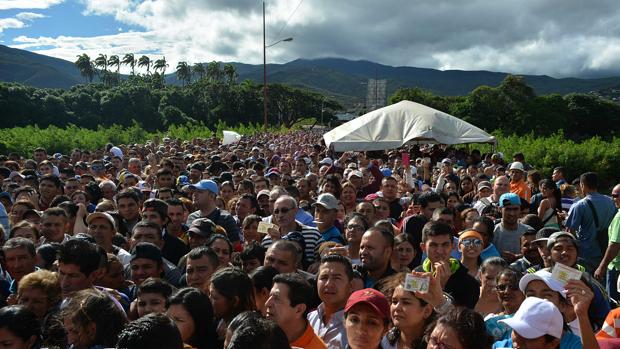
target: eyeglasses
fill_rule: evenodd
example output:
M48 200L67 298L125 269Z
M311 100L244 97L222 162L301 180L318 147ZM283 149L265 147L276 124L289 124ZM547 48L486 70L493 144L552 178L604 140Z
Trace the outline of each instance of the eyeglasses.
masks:
M363 230L363 227L361 225L351 224L346 226L346 229L351 230Z
M452 347L444 343L437 338L432 336L430 336L428 341L429 347L435 349L452 349Z
M273 213L274 215L283 214L287 214L290 210L291 212L292 208L282 208L280 209L274 209Z
M495 286L496 291L499 292L503 292L510 291L510 290L514 291L519 289L518 286L511 284L499 284Z
M478 239L473 239L469 240L464 240L460 242L462 246L463 245L466 248L480 247L482 244L482 240Z
M620 194L616 194L612 193L611 196L612 198L616 198L620 197Z

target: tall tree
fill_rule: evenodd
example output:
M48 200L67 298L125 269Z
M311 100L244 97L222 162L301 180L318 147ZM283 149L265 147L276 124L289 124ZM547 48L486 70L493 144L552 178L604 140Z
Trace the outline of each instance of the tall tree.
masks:
M223 69L223 73L226 78L226 82L230 85L236 83L236 78L237 80L238 75L235 68L232 64L228 63L226 64L225 64Z
M121 62L121 63L130 67L131 67L132 71L132 75L135 75L135 69L136 61L135 57L133 53L128 53L127 55L126 53Z
M177 64L176 71L176 75L178 79L182 81L184 86L192 81L191 80L191 69L187 62L180 62Z
M96 67L100 69L99 75L102 82L107 85L110 81L110 79L108 75L108 62L107 55L103 54L99 54L99 55L94 61L95 68Z
M90 83L92 82L95 72L94 64L86 53L77 56L78 58L74 63L78 69L81 75Z
M192 71L194 75L196 75L198 80L202 80L205 76L206 75L206 71L205 66L201 63L195 63L192 67Z
M108 60L108 63L107 63L109 67L113 67L116 66L116 73L118 74L120 70L120 64L119 56L117 55L111 55Z
M220 82L222 77L222 72L220 68L220 63L215 61L212 61L212 62L208 64L206 71L206 75L209 80L213 82Z
M145 55L144 55L139 58L138 63L137 62L138 67L146 67L147 73L147 75L150 75L151 61L149 57Z
M166 60L164 56L163 58L155 60L153 66L153 70L157 72L158 70L162 76L164 76L166 70L169 65Z

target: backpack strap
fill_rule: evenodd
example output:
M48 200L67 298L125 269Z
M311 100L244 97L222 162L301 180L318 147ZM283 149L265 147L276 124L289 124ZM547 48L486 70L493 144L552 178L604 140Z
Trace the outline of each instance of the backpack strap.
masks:
M595 228L598 232L599 229L599 222L597 214L595 207L591 201L586 198L584 199L587 204L592 212Z

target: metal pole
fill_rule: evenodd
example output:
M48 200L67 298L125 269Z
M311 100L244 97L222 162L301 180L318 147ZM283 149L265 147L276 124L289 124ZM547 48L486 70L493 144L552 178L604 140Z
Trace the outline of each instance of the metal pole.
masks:
M268 93L267 88L266 53L266 47L265 24L265 3L263 0L263 59L263 84L264 112L264 130L266 131L268 127Z

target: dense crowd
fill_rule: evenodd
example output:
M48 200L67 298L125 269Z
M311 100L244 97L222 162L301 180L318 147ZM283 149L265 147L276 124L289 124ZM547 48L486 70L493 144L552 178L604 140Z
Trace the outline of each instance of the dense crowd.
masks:
M224 146L217 137L183 142L167 138L131 145L107 145L104 150L74 150L69 154L50 154L43 148L34 149L31 160L14 153L0 156L0 220L2 243L0 283L0 348L311 348L427 348L431 349L550 348L620 348L620 311L617 307L620 263L620 185L604 191L596 173L573 174L559 163L548 179L528 163L522 154L482 153L475 149L433 145L414 145L388 151L335 153L324 146L320 132L305 130L281 134L258 134Z

